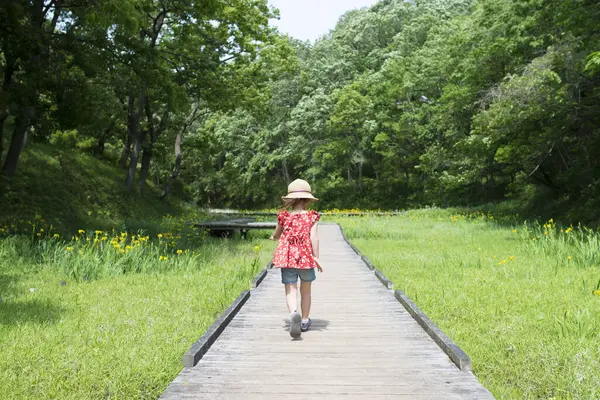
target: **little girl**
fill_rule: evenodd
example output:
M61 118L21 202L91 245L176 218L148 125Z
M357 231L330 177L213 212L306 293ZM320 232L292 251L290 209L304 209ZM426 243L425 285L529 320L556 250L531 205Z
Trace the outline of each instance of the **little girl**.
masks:
M285 286L285 291L287 306L291 315L290 334L293 338L297 338L311 326L309 315L311 304L311 284L316 278L315 267L322 273L322 269L318 261L319 251L319 242L317 228L317 222L321 216L315 211L307 211L307 206L313 201L319 200L312 195L310 186L306 181L297 179L288 186L288 194L282 197L285 208L278 215L278 222L275 231L271 237L272 240L279 240L273 259L273 267L281 269L282 282ZM301 305L302 317L297 311L297 282L299 277L301 281Z

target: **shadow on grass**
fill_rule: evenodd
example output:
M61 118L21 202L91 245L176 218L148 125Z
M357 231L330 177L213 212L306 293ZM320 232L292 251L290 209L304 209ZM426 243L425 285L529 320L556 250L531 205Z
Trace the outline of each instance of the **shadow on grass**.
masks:
M37 323L41 324L48 323L53 323L57 321L65 310L61 307L56 306L47 300L31 300L27 301L15 299L16 285L18 277L14 275L0 274L0 325L15 325L23 323Z
M47 301L39 300L34 300L25 302L21 301L16 302L10 301L3 301L0 305L0 325L15 325L25 323L36 323L40 324L55 323L60 317L65 309L56 306Z

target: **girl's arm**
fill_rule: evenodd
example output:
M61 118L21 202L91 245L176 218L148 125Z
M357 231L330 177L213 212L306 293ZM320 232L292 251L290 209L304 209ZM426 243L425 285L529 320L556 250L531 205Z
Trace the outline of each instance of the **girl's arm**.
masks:
M279 240L283 231L283 229L282 225L278 223L274 232L271 236L270 239L273 240Z
M318 259L319 257L319 245L318 228L318 224L315 222L311 228L310 236L312 248L312 252L319 272L323 272L322 268Z
M319 243L318 230L318 226L315 222L311 228L310 236L312 247L313 256L317 258L319 257Z

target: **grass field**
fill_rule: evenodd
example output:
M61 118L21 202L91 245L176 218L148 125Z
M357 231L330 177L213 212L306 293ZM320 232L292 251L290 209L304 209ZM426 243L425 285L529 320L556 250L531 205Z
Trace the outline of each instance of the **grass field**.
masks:
M517 224L513 218L491 216L483 213L466 214L449 211L410 211L400 217L348 218L340 220L348 236L358 248L447 333L473 360L475 375L500 399L543 398L568 399L597 399L600 395L600 234L571 227L559 227L553 222L532 226Z
M178 239L176 234L166 245L166 234L139 242L144 236L130 235L122 242L123 233L100 235L93 232L80 234L78 240L61 241L50 236L33 241L29 238L11 236L0 241L0 399L156 399L181 369L181 357L188 348L243 290L249 289L251 280L268 261L270 255L261 251L262 239L240 240L202 239L202 245L183 247L184 236ZM122 267L128 265L137 266L136 270ZM87 264L91 269L76 269Z

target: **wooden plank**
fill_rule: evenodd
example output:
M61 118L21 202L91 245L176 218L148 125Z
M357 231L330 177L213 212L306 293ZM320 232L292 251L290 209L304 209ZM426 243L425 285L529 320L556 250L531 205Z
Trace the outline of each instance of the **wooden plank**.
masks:
M394 283L385 276L381 271L377 270L375 270L374 273L375 275L385 287L389 290L393 290L394 288Z
M251 283L251 287L254 289L257 288L267 275L268 271L268 269L262 269L253 280Z
M191 347L185 354L182 361L184 367L192 367L197 364L197 363L208 350L228 324L248 299L250 296L250 291L244 291L232 304L209 328Z
M466 371L471 371L472 367L472 363L470 357L461 349L430 320L402 291L397 290L395 294L399 301L404 305L407 310L447 355L454 361L461 370Z
M301 340L292 340L289 335L289 318L279 271L271 270L263 276L260 285L252 290L251 296L195 366L183 369L163 394L162 399L281 399L313 399L316 395L329 399L349 398L372 399L402 398L413 399L489 399L493 398L472 373L461 371L394 296L365 265L366 261L354 252L344 240L339 228L334 225L321 225L320 230L322 259L325 270L313 284L311 317L314 321L311 330L303 334ZM301 375L306 384L289 384Z

